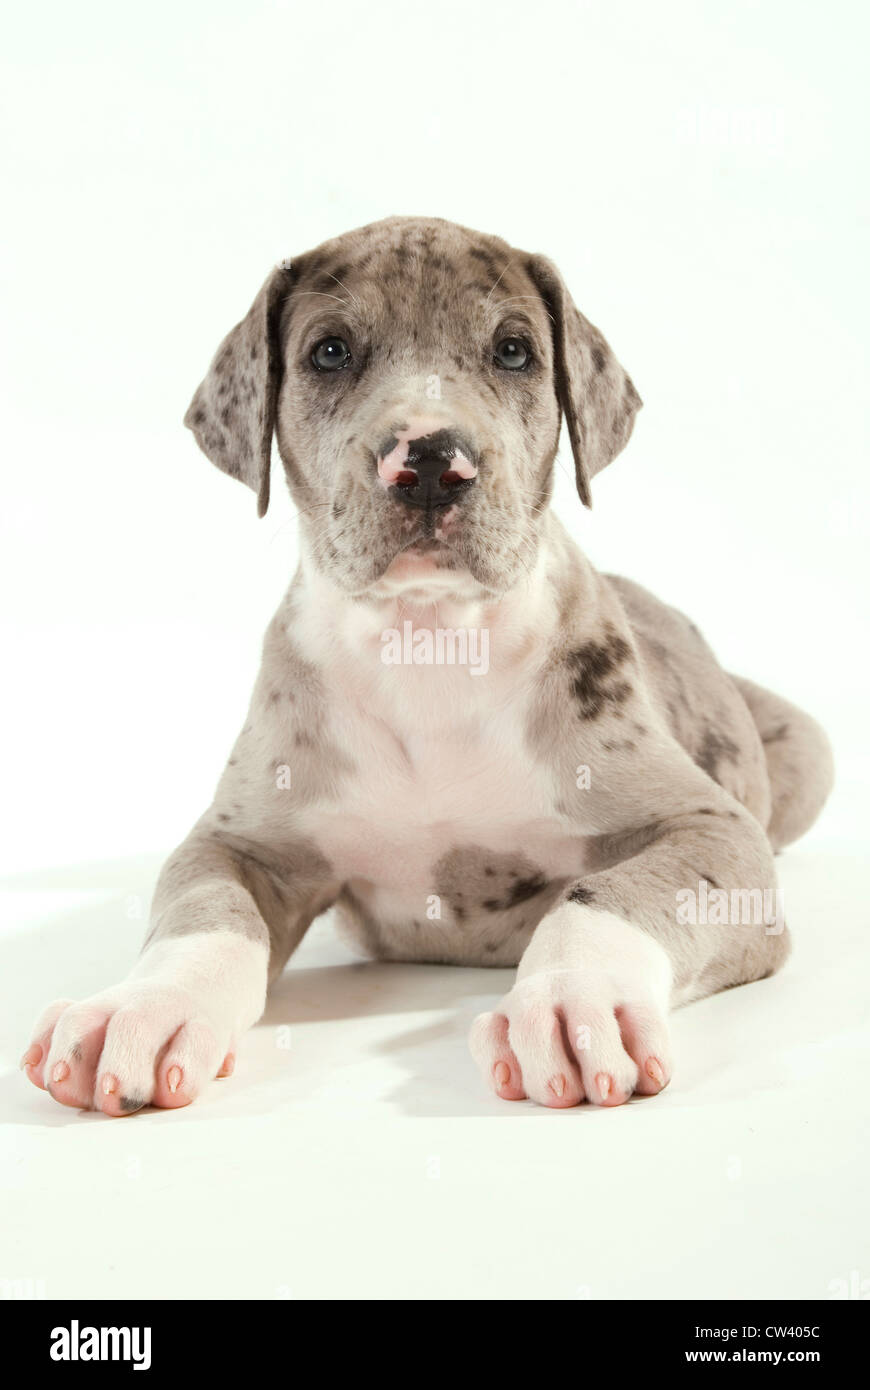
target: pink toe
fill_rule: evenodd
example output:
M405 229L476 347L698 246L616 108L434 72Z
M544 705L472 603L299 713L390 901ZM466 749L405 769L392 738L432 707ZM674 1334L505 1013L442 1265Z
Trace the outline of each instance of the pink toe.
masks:
M499 1097L506 1100L520 1100L526 1098L519 1075L515 1076L510 1065L505 1060L499 1060L493 1066L492 1073L495 1090Z
M118 1118L132 1115L149 1103L148 1099L125 1092L116 1076L106 1072L101 1078L99 1088L99 1107L104 1114L112 1118Z
M577 1106L582 1098L582 1092L578 1091L577 1086L573 1083L562 1073L557 1073L548 1081L545 1094L540 1097L543 1104L550 1108L569 1108Z
M159 1069L152 1103L159 1108L168 1109L182 1108L192 1103L197 1094L195 1085L178 1064L173 1064L166 1068Z
M598 1104L606 1108L612 1108L623 1104L630 1098L630 1091L623 1091L615 1085L612 1075L605 1073L598 1073L595 1079L596 1097Z
M21 1067L31 1083L39 1089L46 1090L43 1078L43 1048L38 1044L32 1044L25 1053L21 1062Z

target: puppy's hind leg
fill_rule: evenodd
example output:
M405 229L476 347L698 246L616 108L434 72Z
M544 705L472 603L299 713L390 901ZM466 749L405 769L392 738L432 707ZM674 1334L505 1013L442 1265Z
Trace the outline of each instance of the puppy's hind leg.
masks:
M733 676L734 681L743 697L758 728L764 751L771 785L772 809L767 832L774 850L780 850L803 835L815 822L832 788L834 777L833 758L830 743L823 729L812 717L790 702L744 678Z

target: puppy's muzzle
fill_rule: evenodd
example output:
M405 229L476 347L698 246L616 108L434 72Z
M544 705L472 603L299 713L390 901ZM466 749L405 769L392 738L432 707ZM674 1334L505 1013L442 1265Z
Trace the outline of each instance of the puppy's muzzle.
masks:
M461 500L474 485L478 470L477 456L473 446L458 430L442 428L426 433L414 433L412 427L398 431L387 440L378 455L378 476L392 498L408 506L423 509L445 508Z

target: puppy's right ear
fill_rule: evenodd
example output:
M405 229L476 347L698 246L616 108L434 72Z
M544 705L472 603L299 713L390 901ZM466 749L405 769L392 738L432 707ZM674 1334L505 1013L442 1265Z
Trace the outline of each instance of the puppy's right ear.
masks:
M245 318L231 330L220 345L207 374L196 391L183 421L191 429L200 448L217 467L251 487L258 495L258 516L265 516L269 500L271 450L276 404L282 369L279 327L281 311L292 288L294 273L286 261L269 275Z

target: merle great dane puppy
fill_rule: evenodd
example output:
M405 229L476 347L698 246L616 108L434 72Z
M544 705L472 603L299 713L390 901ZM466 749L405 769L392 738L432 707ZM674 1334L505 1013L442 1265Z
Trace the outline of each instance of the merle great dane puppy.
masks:
M671 1076L668 1009L776 971L788 954L788 935L774 902L774 852L809 828L830 789L828 740L810 717L774 694L724 672L694 625L632 582L597 574L548 508L562 416L566 419L581 500L589 505L591 479L627 445L641 398L602 335L578 310L552 262L442 220L394 218L342 236L273 270L243 320L225 338L185 417L202 450L219 468L252 487L265 514L273 433L299 513L301 564L268 633L251 707L209 808L161 871L144 953L125 980L84 1001L57 1001L39 1020L24 1062L29 1079L59 1102L121 1116L147 1105L186 1106L213 1076L229 1074L240 1037L262 1014L268 980L280 972L312 920L328 908L369 953L379 959L518 967L514 987L474 1025L470 1045L486 1084L505 1100L612 1106L663 1089ZM486 637L486 662L463 660L456 637ZM400 635L410 659L386 659L385 634ZM446 633L456 659L428 659Z

